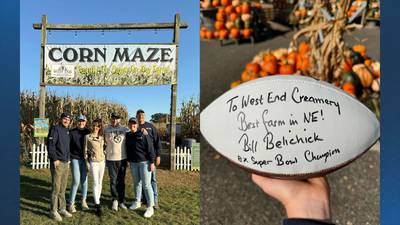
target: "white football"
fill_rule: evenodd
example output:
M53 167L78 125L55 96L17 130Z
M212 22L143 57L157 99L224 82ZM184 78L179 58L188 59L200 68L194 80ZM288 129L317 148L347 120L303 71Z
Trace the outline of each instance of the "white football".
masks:
M323 175L338 169L348 164L367 151L380 137L379 123L375 115L365 106L355 98L329 83L308 77L288 75L280 75L262 78L242 84L220 96L202 111L200 128L203 136L220 154L236 164L255 173L282 178L303 178Z

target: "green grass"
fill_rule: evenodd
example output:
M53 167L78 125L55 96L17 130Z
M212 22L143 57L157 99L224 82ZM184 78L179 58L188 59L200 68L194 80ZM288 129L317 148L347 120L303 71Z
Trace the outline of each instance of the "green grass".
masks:
M158 169L157 174L159 193L159 199L160 209L155 211L154 216L148 219L143 217L145 206L140 209L134 211L121 209L117 212L111 211L111 197L107 170L105 173L103 183L103 189L101 198L103 210L103 216L100 218L95 215L92 194L92 179L89 175L89 180L88 203L91 210L83 211L81 210L78 202L77 211L72 218L63 218L62 224L103 224L107 225L132 224L200 224L200 178L198 172L191 172L173 171ZM49 217L51 183L51 178L49 169L35 170L25 167L20 167L20 223L32 225L47 224L58 224ZM128 206L132 203L134 195L130 171L128 168L126 179L126 202ZM71 175L69 175L69 181L66 193L66 198L68 201L71 179ZM78 189L77 202L82 198Z

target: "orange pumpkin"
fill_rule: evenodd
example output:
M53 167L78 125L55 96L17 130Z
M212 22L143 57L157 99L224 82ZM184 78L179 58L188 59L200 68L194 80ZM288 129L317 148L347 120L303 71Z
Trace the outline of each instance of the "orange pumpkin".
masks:
M259 73L261 77L265 77L268 76L268 72L263 70L261 71L259 72L261 73Z
M231 13L229 16L229 17L231 21L235 21L238 17L239 16L235 13Z
M229 0L221 0L221 5L223 6L227 6L231 4L231 1Z
M231 82L230 87L231 89L241 84L241 80L238 80Z
M294 65L288 64L282 64L281 66L280 64L279 70L279 74L293 74L295 73L295 69Z
M212 4L214 7L218 7L220 5L220 1L218 0L213 0L212 3Z
M300 56L302 57L298 57L298 60L296 65L296 69L300 70L304 73L307 73L309 71L311 63L310 62L310 58L306 56Z
M346 82L348 83L344 83L342 87L343 90L349 94L353 96L356 96L356 89L354 84L350 82Z
M267 54L266 53L263 57L263 61L266 62L272 62L277 63L277 58L271 53Z
M220 12L216 14L216 20L219 21L224 21L225 17L223 13L221 12Z
M241 80L244 82L258 78L257 74L245 71L243 71L241 75Z
M222 7L218 8L217 14L218 13L224 13L224 9L225 8Z
M298 56L297 51L293 51L289 53L287 57L288 63L291 64L296 65Z
M213 38L215 38L219 37L219 31L217 30L216 29L213 33Z
M307 15L307 10L305 8L301 8L300 10L299 8L299 13L300 17L306 17Z
M206 37L206 35L207 31L203 29L201 29L200 32L200 37L201 39L205 39Z
M228 14L232 13L233 11L233 6L231 5L227 6L225 9L225 13Z
M243 30L243 37L248 38L250 38L252 34L252 29L247 28Z
M242 9L240 5L239 5L235 7L235 12L239 14L242 12Z
M219 38L220 39L226 39L227 38L229 33L228 30L224 29L219 31L219 36L218 34Z
M262 66L262 71L264 71L269 74L273 75L278 73L279 69L278 71L278 65L276 61L264 61L261 66Z
M247 2L245 2L242 4L241 11L244 15L245 14L250 13L250 4Z
M356 52L357 52L361 54L361 56L365 57L366 56L366 52L367 50L366 46L359 44L361 45L355 45L351 48Z
M364 64L368 66L371 66L372 64L372 60L369 58L368 58L364 60Z
M240 33L240 32L238 28L232 28L230 31L230 35L229 36L234 39L237 39L239 37Z
M250 63L246 64L246 71L252 73L258 74L260 71L260 67L258 63Z
M298 52L302 55L302 54L306 54L310 49L310 48L309 44L305 42L301 42L299 46Z
M225 26L223 22L221 21L217 21L216 20L215 25L216 30L221 30L225 28Z
M213 39L214 35L212 31L207 31L206 34L206 38L209 39Z

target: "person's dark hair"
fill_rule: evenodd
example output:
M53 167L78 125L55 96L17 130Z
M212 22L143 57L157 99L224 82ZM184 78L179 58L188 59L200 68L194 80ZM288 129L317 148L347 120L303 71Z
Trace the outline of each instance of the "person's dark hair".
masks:
M92 124L92 133L94 129L94 127L99 126L100 128L99 132L98 130L98 135L102 136L103 134L103 123L102 119L95 119Z
M136 114L143 113L145 113L144 110L140 109L138 110L137 110Z

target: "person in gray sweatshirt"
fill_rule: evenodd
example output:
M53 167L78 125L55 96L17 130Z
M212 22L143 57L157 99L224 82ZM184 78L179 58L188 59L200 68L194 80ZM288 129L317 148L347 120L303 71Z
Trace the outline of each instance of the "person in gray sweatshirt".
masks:
M125 191L125 177L127 165L127 155L125 145L125 140L126 134L130 130L126 127L120 125L120 120L121 118L119 114L115 112L111 113L110 125L105 128L104 132L104 136L106 144L106 162L108 169L110 181L110 188L113 201L112 206L112 210L117 211L119 207L123 209L127 209L124 203Z

